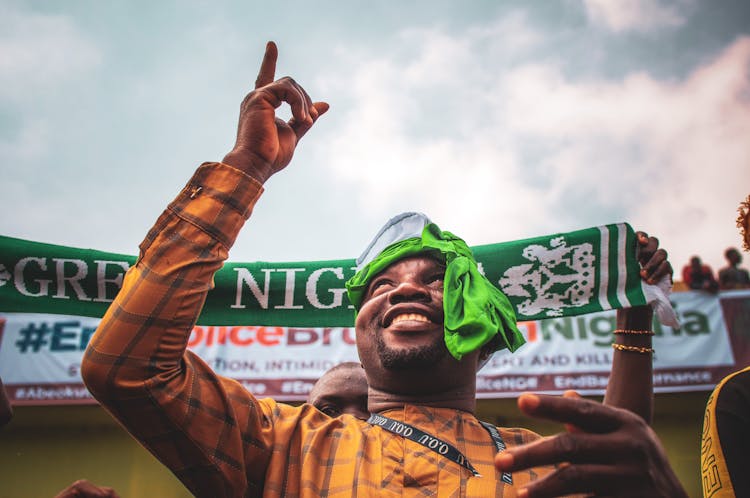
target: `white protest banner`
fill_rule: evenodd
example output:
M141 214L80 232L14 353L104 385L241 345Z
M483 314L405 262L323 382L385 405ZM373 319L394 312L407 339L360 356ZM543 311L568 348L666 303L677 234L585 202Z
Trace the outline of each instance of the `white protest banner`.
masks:
M291 401L304 399L317 378L330 367L344 361L357 361L354 329L349 327L317 328L225 325L221 326L200 325L193 328L188 347L204 359L218 374L237 379L256 395ZM585 394L603 394L611 366L612 354L611 344L616 312L612 310L593 314L524 322L520 326L528 342L515 353L498 352L478 375L477 396L485 398L512 397L526 391L561 393L570 388ZM711 389L725 374L750 363L750 340L735 328L750 321L750 291L733 291L714 295L698 292L675 293L671 296L682 325L678 330L655 324L655 388L657 392ZM23 313L0 313L0 375L14 405L94 403L81 382L79 368L84 350L100 319L79 316Z

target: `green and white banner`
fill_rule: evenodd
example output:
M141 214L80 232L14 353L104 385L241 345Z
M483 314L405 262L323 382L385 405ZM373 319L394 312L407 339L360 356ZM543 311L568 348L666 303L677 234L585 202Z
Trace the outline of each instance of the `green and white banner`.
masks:
M650 286L642 286L635 257L635 239L633 230L627 224L612 224L568 233L473 247L481 271L508 296L520 321L582 314L647 303ZM215 288L210 292L198 323L216 325L253 325L306 327L345 327L353 325L354 313L347 299L343 283L354 274L354 259L325 261L281 263L227 263L215 276ZM0 312L50 313L100 318L120 288L124 274L135 261L133 256L47 244L0 236Z

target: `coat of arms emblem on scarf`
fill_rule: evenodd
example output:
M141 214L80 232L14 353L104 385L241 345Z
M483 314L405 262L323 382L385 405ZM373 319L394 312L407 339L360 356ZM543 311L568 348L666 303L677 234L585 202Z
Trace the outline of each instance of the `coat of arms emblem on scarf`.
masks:
M514 266L506 270L498 282L505 295L528 298L519 304L517 309L520 315L536 315L542 313L549 317L562 316L562 308L583 306L589 303L594 293L595 281L595 272L594 267L595 257L592 244L584 243L568 247L563 236L550 239L549 248L535 243L523 248L523 257L530 262Z

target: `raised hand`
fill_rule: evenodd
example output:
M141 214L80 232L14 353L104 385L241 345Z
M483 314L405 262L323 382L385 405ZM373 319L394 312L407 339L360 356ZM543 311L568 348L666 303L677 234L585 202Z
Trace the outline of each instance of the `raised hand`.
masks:
M55 498L119 498L119 496L112 488L106 487L100 487L84 479L80 480L76 481L56 495Z
M225 157L223 162L241 170L263 183L272 175L285 167L291 160L298 142L320 116L330 108L326 102L313 102L305 90L289 76L274 81L278 51L274 42L268 42L265 53L255 85L255 89L248 94L241 104L237 138L234 148ZM292 116L288 122L276 117L275 110L285 102L290 105Z
M496 455L495 464L500 472L511 472L551 464L559 464L558 470L518 491L519 498L553 497L577 493L588 493L595 496L647 498L651 497L680 498L687 496L670 465L659 439L642 418L626 410L608 406L592 401L572 396L561 397L526 394L518 399L519 407L526 415L561 422L573 430L504 451Z
M640 231L636 232L637 248L637 257L641 267L640 275L648 284L656 284L660 279L666 275L673 276L673 271L671 265L667 259L667 252L663 249L659 248L659 242L657 238L648 236L645 232Z

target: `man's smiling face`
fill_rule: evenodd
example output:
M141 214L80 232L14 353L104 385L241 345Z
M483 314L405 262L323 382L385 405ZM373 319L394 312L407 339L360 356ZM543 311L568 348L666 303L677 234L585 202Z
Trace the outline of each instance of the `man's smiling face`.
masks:
M445 266L436 260L426 256L412 256L394 263L370 281L356 320L357 345L362 363L368 372L376 372L381 369L393 371L422 369L435 365L449 354L444 341L443 310L443 281Z

